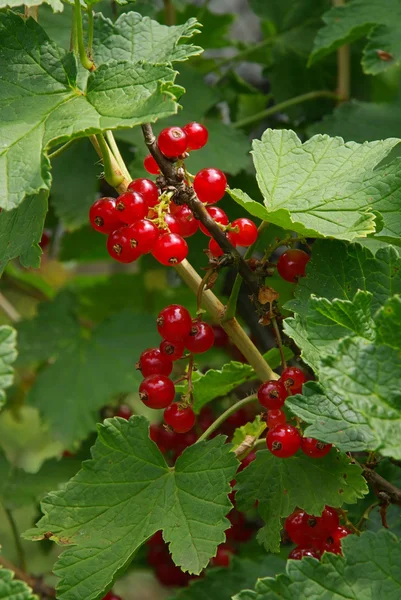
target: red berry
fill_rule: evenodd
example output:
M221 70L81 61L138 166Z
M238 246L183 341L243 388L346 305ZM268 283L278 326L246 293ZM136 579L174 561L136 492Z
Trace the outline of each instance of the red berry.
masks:
M165 544L161 530L159 530L152 535L150 539L147 540L146 544L150 546L164 546L165 548Z
M229 224L229 220L226 214L221 208L213 206L206 207L206 209L209 214L214 220L216 222L220 224L225 226ZM200 229L203 233L209 237L211 237L211 235L204 225L200 223Z
M103 597L103 600L121 600L123 599L119 596L115 594L111 591Z
M189 237L195 234L199 227L199 222L194 216L190 208L186 205L182 205L175 210L174 215L180 226L181 234L184 238Z
M287 424L278 425L268 431L266 438L267 446L271 453L280 458L287 458L293 456L299 449L301 442L301 436L296 428Z
M169 127L162 130L159 135L157 141L159 149L166 157L175 158L181 155L186 151L188 144L187 136L184 130L179 127Z
M331 451L332 444L327 444L318 440L314 438L308 437L303 437L301 441L301 449L304 453L312 458L321 458L327 455Z
M116 201L116 207L121 221L127 224L132 224L146 216L148 211L148 207L142 195L137 192L125 192L118 197Z
M242 471L244 469L252 463L256 458L256 453L253 451L251 451L241 462L241 463L238 469L238 472Z
M175 565L172 561L167 563L163 562L156 566L155 574L157 578L161 584L168 587L179 586L186 586L191 577L186 573L182 572L180 568Z
M189 334L191 332L192 324L191 316L186 308L180 305L173 304L164 308L159 314L156 321L159 334L166 340L170 342L182 342Z
M196 150L200 149L205 146L208 140L208 129L199 123L195 122L190 122L182 128L186 134L187 138L187 150Z
M268 427L271 428L275 427L277 425L285 424L286 422L286 416L284 412L282 410L278 409L271 409L273 410L269 410L268 409L266 422Z
M222 348L226 346L229 342L229 338L227 334L223 328L219 325L213 325L212 327L214 334L214 346L217 347Z
M294 395L302 392L302 385L306 382L306 378L302 370L296 367L288 367L283 370L280 380L284 385L289 394Z
M258 230L254 222L249 219L245 218L239 218L232 222L232 227L238 228L239 232L232 231L236 245L244 247L250 246L256 242L258 235Z
M161 354L170 360L175 361L179 359L183 356L185 350L185 346L183 342L175 342L173 343L164 339L159 346Z
M157 186L154 182L146 178L139 178L130 182L128 186L128 191L132 192L134 191L140 193L143 197L148 207L154 207L159 201L159 195Z
M212 565L218 567L229 567L233 553L233 549L224 545L220 545L217 549L216 556L211 559Z
M93 228L101 233L108 234L123 226L123 223L116 209L116 200L113 198L106 197L98 200L91 206L89 213L89 219Z
M305 522L307 533L310 543L320 546L337 528L339 524L339 518L336 509L326 506L323 511L320 517L312 515L306 515Z
M318 550L313 548L303 547L299 546L297 547L291 551L288 557L290 559L296 560L300 560L304 557L312 557L318 559L320 558L320 554Z
M339 517L337 511L332 507L326 505L324 509L320 518L321 520L320 526L323 531L327 532L327 535L331 535L334 531L335 532L339 525Z
M129 405L123 404L121 404L118 408L117 413L116 411L116 416L127 420L133 415L133 412Z
M247 413L245 409L244 410L243 408L238 410L234 413L226 420L226 424L229 425L231 430L235 429L244 425L249 421L249 418Z
M213 256L217 258L223 255L224 253L223 249L221 248L214 238L211 238L208 246L209 250ZM234 239L233 240L232 232L229 232L225 234L228 239L235 248L236 245Z
M186 257L188 253L188 246L185 240L180 235L172 233L166 233L159 237L156 242L152 253L156 260L157 260L162 264L166 266L173 266L182 262Z
M154 223L146 219L141 219L129 226L131 238L131 244L139 250L142 255L152 251L156 241L160 235L160 232Z
M344 526L340 525L331 533L331 538L332 538L334 542L338 542L343 538L351 534L352 534L351 530Z
M173 450L177 444L177 436L176 432L172 431L168 428L163 425L159 425L158 445L161 450L161 448L165 451Z
M139 389L139 396L143 403L150 408L157 409L165 408L171 404L174 399L175 393L175 388L173 383L167 376L155 374L147 377L141 382Z
M143 164L147 172L151 174L156 175L160 174L160 170L158 165L156 161L151 154L150 154L145 157Z
M211 326L204 321L193 321L191 330L188 336L185 338L184 343L187 349L191 352L196 354L203 353L207 351L213 346L214 340L214 334L213 330Z
M218 201L224 196L227 184L226 178L223 172L218 169L212 168L206 168L197 173L194 179L193 186L198 197L203 203L213 204Z
M175 215L169 214L167 213L164 217L164 221L168 228L168 230L164 229L161 229L162 233L164 233L168 232L176 234L181 235L181 228L180 224Z
M111 257L120 262L125 263L130 263L137 259L141 254L139 249L131 244L131 232L129 227L125 226L110 233L107 239L107 245L106 243L107 250Z
M45 250L48 246L50 242L51 237L51 233L49 232L43 231L39 245L42 250ZM97 229L96 226L95 229Z
M266 408L271 409L279 409L283 405L288 394L286 389L282 383L278 380L271 380L263 383L259 388L257 394L260 404Z
M277 270L280 276L285 280L292 283L296 283L300 277L305 276L306 265L310 258L304 251L297 249L290 249L283 253L278 260L277 265Z
M310 544L310 538L307 520L310 516L304 510L297 509L291 514L287 518L284 526L290 538L295 544L300 545L306 545Z
M151 348L142 352L139 361L136 366L137 369L141 370L143 376L148 377L149 375L158 374L169 376L173 367L172 361L165 357L158 348Z
M173 403L165 409L164 414L164 419L167 425L169 425L173 428L175 432L180 433L185 433L189 431L194 426L196 418L194 413L191 407L181 408L178 403Z
M321 544L320 549L321 553L328 552L335 554L341 555L342 554L342 550L341 543L339 542L331 542L333 543L327 542L323 542L325 543Z
M147 556L148 563L152 566L156 568L163 562L168 554L168 550L166 544L162 545L158 545L154 546L152 545L149 549Z

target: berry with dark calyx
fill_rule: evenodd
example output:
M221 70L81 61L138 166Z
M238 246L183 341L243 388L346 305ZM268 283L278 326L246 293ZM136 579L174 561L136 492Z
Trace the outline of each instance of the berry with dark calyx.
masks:
M323 511L321 516L307 515L306 524L309 540L312 541L313 545L321 543L335 531L339 525L339 518L335 509L328 506L326 506Z
M164 221L168 228L167 230L165 229L160 229L161 232L164 233L168 232L176 234L181 235L181 228L180 224L175 215L174 215L167 213L164 217Z
M184 341L185 347L192 353L197 354L206 352L213 346L214 340L214 333L212 327L206 322L194 320L189 334Z
M271 409L279 409L283 405L288 394L286 389L280 380L271 380L263 383L259 388L257 394L258 400L260 404L266 408Z
M188 246L185 240L180 235L172 233L167 233L160 236L157 240L153 249L152 253L157 261L166 266L173 266L182 262L188 256Z
M191 407L182 407L177 403L173 403L165 409L164 414L164 420L166 424L173 428L174 431L178 433L185 433L191 430L195 423L196 419L195 414Z
M208 140L208 131L206 127L199 123L195 122L190 122L182 128L186 134L187 138L187 150L196 150L200 149L205 146Z
M134 191L140 193L143 197L148 207L154 207L159 201L159 196L158 189L155 183L149 179L145 178L139 178L130 182L128 186L128 191L132 192Z
M300 546L305 546L310 545L310 537L308 528L307 521L310 516L303 510L297 509L287 517L284 527L290 538L294 543Z
M158 444L160 450L164 452L169 451L175 449L177 442L177 434L169 428L165 427L164 424L160 424L159 427L158 440L157 444Z
M284 385L289 395L294 395L302 392L302 385L306 382L306 378L302 370L296 367L288 367L283 370L280 380Z
M214 332L214 346L220 348L226 347L229 342L229 338L227 334L223 328L219 325L212 325L212 328Z
M176 158L183 154L186 151L188 144L187 136L184 130L177 126L173 127L169 127L162 130L158 136L157 143L160 150L167 158Z
M276 425L285 424L286 422L286 416L284 412L282 410L278 409L270 409L272 410L268 410L266 419L267 427L272 428L276 426Z
M296 560L300 560L305 557L310 557L318 559L320 558L320 553L317 549L308 547L304 547L298 546L291 551L288 557L290 559Z
M301 436L296 428L287 424L278 425L268 431L266 438L267 446L271 453L280 458L287 458L293 456L299 450L301 443Z
M120 262L125 263L129 263L135 261L141 254L139 249L131 244L131 232L129 226L124 226L110 233L107 239L107 245L106 243L107 250L111 257Z
M223 255L224 251L217 242L214 238L211 238L208 246L209 250L214 257L217 258ZM227 238L235 248L236 245L235 242L232 236L232 232L229 232L225 234Z
M123 404L121 404L118 408L116 414L116 416L127 420L133 415L133 412L129 405Z
M158 374L169 376L173 367L172 361L165 357L158 348L150 348L141 353L139 361L136 366L141 372L144 377L148 377L149 375Z
M245 218L239 218L232 222L231 225L233 227L238 228L238 232L232 231L233 236L237 246L247 247L255 243L257 239L258 235L258 230L254 222L249 219Z
M280 276L285 280L291 283L296 283L300 277L304 277L305 273L306 265L310 258L308 254L301 250L297 249L290 249L283 253L278 260L277 265L277 270Z
M157 409L165 408L173 402L175 394L175 388L173 383L167 376L156 374L146 377L141 383L139 389L139 396L143 403L150 408Z
M194 216L190 208L186 205L182 205L173 213L180 226L181 234L184 238L189 237L195 234L199 227L199 222Z
M221 544L217 549L216 556L211 559L212 565L218 567L229 567L234 551L235 550L226 544Z
M193 186L198 197L203 203L212 204L219 201L224 196L227 184L226 178L223 172L218 169L212 168L205 168L198 172L195 177L193 182Z
M123 223L116 209L116 199L109 197L105 197L94 202L89 211L89 219L93 228L101 233L108 234L123 226Z
M321 553L328 552L334 554L342 555L342 550L341 543L339 542L335 543L335 542L332 543L328 542L324 542L320 547L320 549Z
M159 334L166 340L172 342L183 342L184 340L189 334L191 332L192 324L191 316L186 308L180 305L173 304L162 309L158 316L156 321Z
M131 224L145 217L148 212L148 207L142 195L137 192L125 192L118 197L116 201L116 208L120 217L121 221L127 224Z
M183 342L171 342L163 339L159 347L161 354L170 360L175 361L179 359L183 356L185 350L185 346Z
M129 226L131 238L131 244L139 250L141 254L145 254L151 252L160 234L159 229L150 221L146 219L141 219Z
M229 224L229 219L225 212L221 208L214 206L210 206L206 208L206 209L209 214L214 220L216 222L220 224L225 226ZM203 233L209 237L211 237L210 233L202 223L200 225L200 229Z
M147 172L151 174L156 175L160 174L160 170L158 165L156 161L151 154L150 154L145 157L143 164Z
M304 453L312 458L321 458L327 455L330 451L332 447L332 444L327 444L318 440L314 438L308 437L303 437L301 441L301 449Z

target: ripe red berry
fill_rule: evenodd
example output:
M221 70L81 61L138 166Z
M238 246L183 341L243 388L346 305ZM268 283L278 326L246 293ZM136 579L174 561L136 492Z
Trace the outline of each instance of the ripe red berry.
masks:
M280 458L287 458L293 456L299 449L301 442L301 436L296 428L287 424L278 425L268 431L266 438L267 446L271 453Z
M194 216L190 208L186 205L182 205L175 210L174 215L178 222L180 226L181 234L184 238L189 237L195 234L199 227L199 222Z
M278 409L271 409L273 410L269 410L268 409L266 422L268 427L271 428L275 427L277 425L285 424L286 422L286 416L284 412L282 410Z
M143 197L148 207L153 207L158 204L159 200L158 188L154 182L146 178L139 178L130 182L128 186L128 191L132 192L134 191L140 193Z
M179 359L183 356L185 350L185 346L183 342L175 342L173 343L166 340L163 340L159 346L161 354L170 360L175 361Z
M229 220L226 214L221 208L214 206L208 206L206 209L209 214L214 220L216 222L220 224L225 226L229 224ZM204 225L200 223L200 229L203 233L209 237L211 237L211 235Z
M166 233L159 237L156 242L152 253L156 260L157 260L162 264L166 266L173 266L182 262L188 256L188 246L185 240L180 235L172 233Z
M320 550L322 554L325 552L329 552L335 554L341 555L342 554L342 550L341 543L339 542L328 542L326 541L320 545Z
M286 389L280 380L271 380L263 383L259 388L257 394L259 403L266 408L271 409L279 409L283 405L288 394Z
M184 340L189 334L191 332L192 324L191 316L186 308L180 305L173 304L164 308L159 314L156 321L159 334L166 340L170 342L183 342Z
M42 250L45 250L48 246L50 242L51 236L51 232L47 231L43 231L39 245Z
M150 154L145 157L143 164L147 172L151 174L156 175L160 174L160 170L158 165L156 161L151 154Z
M185 433L191 430L195 423L196 418L194 413L191 407L187 407L181 408L178 403L173 403L165 409L164 414L164 420L166 424L173 428L174 431L178 433Z
M167 376L155 374L147 377L141 382L139 389L139 395L144 404L150 408L157 409L165 408L170 405L174 399L175 393L175 388L173 383Z
M229 342L229 338L227 334L223 328L219 325L213 325L212 327L214 334L214 346L220 348L226 347Z
M123 226L123 223L116 209L116 200L113 198L106 197L98 200L91 206L89 213L89 219L93 228L101 233L108 234Z
M168 228L168 230L164 229L159 230L163 233L164 233L168 232L176 234L181 235L181 227L175 215L174 215L167 213L164 217L164 221Z
M107 239L107 245L106 243L107 250L111 257L120 262L125 263L130 263L137 259L141 254L139 249L131 244L131 232L129 227L125 226L110 233Z
M302 385L306 382L306 378L302 370L296 367L288 367L283 370L280 380L284 385L287 391L290 395L294 395L302 392Z
M121 600L123 599L119 596L115 594L111 591L107 593L106 596L103 597L103 600Z
M343 538L351 534L352 534L351 530L344 526L340 525L331 533L331 538L332 538L334 542L338 542Z
M238 469L238 472L242 471L244 469L252 463L256 458L256 453L253 451L252 451L243 459L242 459L241 463Z
M218 169L212 168L206 168L197 173L194 179L193 186L198 197L203 203L212 204L219 201L224 196L227 184L226 178L223 172Z
M292 283L296 283L300 277L305 276L306 265L310 258L304 251L297 249L291 249L284 252L280 257L277 263L277 270L280 276L285 280Z
M186 134L187 138L187 150L196 150L200 149L205 146L208 140L208 129L199 123L195 122L190 122L182 128Z
M160 232L154 223L146 219L141 219L129 226L131 239L131 244L139 250L141 254L145 254L151 252L157 239L160 235Z
M291 540L296 544L301 546L310 544L310 538L308 529L307 520L310 516L303 510L297 509L287 517L284 527L288 534Z
M155 573L157 578L161 584L167 587L182 587L188 585L190 578L189 574L182 572L180 568L176 566L168 556L169 560L165 562L160 563L156 566Z
M203 353L207 351L213 346L214 340L214 333L212 327L208 323L201 321L193 321L191 330L188 336L184 339L184 343L187 349L191 352L196 354Z
M117 413L116 411L116 416L127 420L133 415L133 412L129 405L123 404L121 404L118 408Z
M184 130L179 127L169 127L162 130L159 135L157 141L159 149L166 157L175 158L181 155L186 151L188 144L187 136Z
M162 354L158 348L151 348L142 352L139 361L136 366L137 369L141 370L142 376L147 377L153 374L159 374L169 376L173 367L172 361Z
M217 548L216 556L211 559L212 565L218 567L228 567L230 564L234 550L229 547L225 544L221 545Z
M223 249L221 248L214 238L211 238L208 246L209 250L213 256L217 258L223 255L224 253ZM232 232L229 232L225 234L228 239L235 248L236 245L234 239L233 240Z
M118 197L116 201L116 207L121 221L127 224L132 224L146 216L148 211L148 207L142 195L137 192L125 192Z
M306 530L306 535L308 536L309 542L320 547L321 543L325 541L336 530L339 525L339 518L335 509L326 505L320 517L312 515L306 515L304 523Z
M304 453L312 458L321 458L327 455L331 451L332 444L327 444L318 440L314 438L308 437L303 437L301 441L301 449Z
M308 547L302 547L298 546L291 551L288 557L290 559L296 560L300 560L304 557L312 557L318 559L320 558L320 552L316 549Z
M232 231L233 236L237 246L247 247L255 243L257 239L258 235L258 230L254 222L249 219L245 218L240 218L233 221L231 225L234 227L238 228L238 232Z

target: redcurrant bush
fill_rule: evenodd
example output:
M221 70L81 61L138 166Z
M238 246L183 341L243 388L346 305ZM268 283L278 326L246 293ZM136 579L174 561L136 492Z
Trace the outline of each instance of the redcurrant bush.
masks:
M278 409L282 407L288 394L286 389L283 384L280 380L273 380L263 383L259 388L257 394L258 400L263 407L270 409Z
M156 226L150 221L146 219L142 219L129 226L131 241L131 245L137 249L142 255L151 252L160 234L160 232Z
M331 450L332 444L327 444L310 437L303 437L301 441L301 449L304 453L312 458L322 458L328 454Z
M131 407L125 404L121 404L118 408L116 414L116 416L127 420L133 415L133 411L132 411Z
M301 560L305 557L309 557L319 559L320 557L320 553L317 549L308 547L304 547L298 546L291 551L288 557L290 559L297 560Z
M194 216L190 209L187 205L183 205L177 208L175 212L173 213L175 218L179 225L180 233L184 238L189 237L195 234L198 230L199 226L199 222Z
M214 206L208 206L206 209L209 214L215 221L221 225L225 226L229 224L229 220L226 214L221 208ZM209 237L211 237L211 235L207 228L202 224L200 224L200 229L203 233Z
M160 350L161 354L170 360L175 361L179 359L183 356L185 350L185 346L183 342L178 341L174 342L163 340L160 344Z
M272 428L276 426L277 425L281 425L286 423L286 416L284 412L282 410L278 409L270 409L267 413L266 423L268 428Z
M245 247L250 246L256 242L258 235L258 231L256 226L250 219L244 218L239 218L232 222L231 226L235 229L232 232L233 238L237 246L241 246ZM239 231L235 231L236 228Z
M159 201L159 196L158 189L155 183L150 180L146 178L139 178L130 182L128 186L128 192L137 192L141 194L145 201L148 207L154 207Z
M160 174L160 170L158 165L156 161L151 154L150 154L145 157L144 162L144 167L148 173L155 175L156 175Z
M302 385L306 382L306 378L302 370L296 367L288 367L283 370L280 380L285 387L289 394L293 395L295 394L302 393Z
M148 207L143 196L137 192L126 192L119 196L116 201L116 207L121 220L122 221L127 224L131 224L145 217L148 211Z

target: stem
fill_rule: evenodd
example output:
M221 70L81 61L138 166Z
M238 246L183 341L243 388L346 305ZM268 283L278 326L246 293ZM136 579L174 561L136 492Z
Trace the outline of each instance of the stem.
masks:
M112 132L107 130L106 135L107 141L112 151L121 172L128 181L130 182L132 179L121 154Z
M56 593L55 589L49 586L42 581L41 578L36 578L31 576L22 569L19 568L2 556L0 556L0 565L6 569L12 571L17 579L24 581L27 585L31 587L34 592L44 597L56 598Z
M22 570L26 571L26 564L25 553L22 545L20 536L15 519L11 510L7 508L4 508L6 516L10 526L13 536L18 556L18 560L19 564L18 565Z
M330 98L338 101L340 97L337 93L326 90L321 90L319 91L313 91L297 96L268 108L260 112L233 123L231 127L238 128L243 127L254 123L264 119L278 112L283 111L288 108L306 101L313 100L317 98Z
M103 135L104 134L97 134L96 137L100 150L103 162L105 179L107 183L113 187L117 187L116 188L124 182L124 178L122 174L115 171L112 159L110 150Z
M280 330L278 326L277 320L275 316L274 317L272 313L271 317L271 321L275 334L278 348L280 353L281 361L281 365L283 369L285 369L287 365L284 352Z
M0 294L0 307L2 310L10 320L11 322L16 323L20 321L22 317L21 316L18 312L8 300L1 292Z
M75 15L76 11L75 6L72 6L72 23L70 41L70 51L72 51L76 57L77 57L79 53L78 48L77 34L76 19Z
M75 138L68 141L68 142L64 144L48 155L48 158L51 160L58 156L62 153L75 142L77 141L77 138Z
M218 62L216 66L219 70L220 69L228 64L242 60L254 52L263 48L273 43L274 43L275 37L266 38L266 39L252 46L246 48L235 55L230 57L225 58Z
M204 289L213 273L215 272L214 269L208 269L206 273L202 279L200 284L196 295L197 303L197 314L201 312L201 309L203 293Z
M381 494L386 494L390 503L395 504L401 507L401 490L385 479L380 475L371 469L365 468L363 474L366 480L372 487L377 496L380 498Z
M346 524L355 534L360 535L360 531L359 530L348 518L346 511L345 511L341 508L336 508L337 511L341 516L345 522Z
M88 22L87 43L88 48L88 52L91 57L93 49L94 25L94 18L93 11L90 5L87 9Z
M380 501L376 501L369 506L367 508L362 515L356 526L356 527L360 532L364 525L365 521L367 521L373 509L380 505Z
M38 14L39 6L34 6L30 7L26 6L24 8L24 14L26 18L32 17L35 21L38 21Z
M80 0L75 0L75 10L74 14L75 18L78 47L79 56L82 66L86 69L90 71L94 69L94 63L89 58L86 51L85 47L83 30L82 17L81 9Z
M337 92L340 98L338 103L348 100L350 96L351 77L350 54L350 46L346 44L337 49ZM344 6L346 0L333 0L333 6L337 7Z
M206 440L211 434L219 428L222 423L226 420L233 414L243 407L252 402L258 397L254 394L241 400L234 404L230 407L215 420L210 426L199 438L196 443Z
M172 0L164 0L164 7L165 21L166 25L171 26L175 25L176 21L176 10Z

